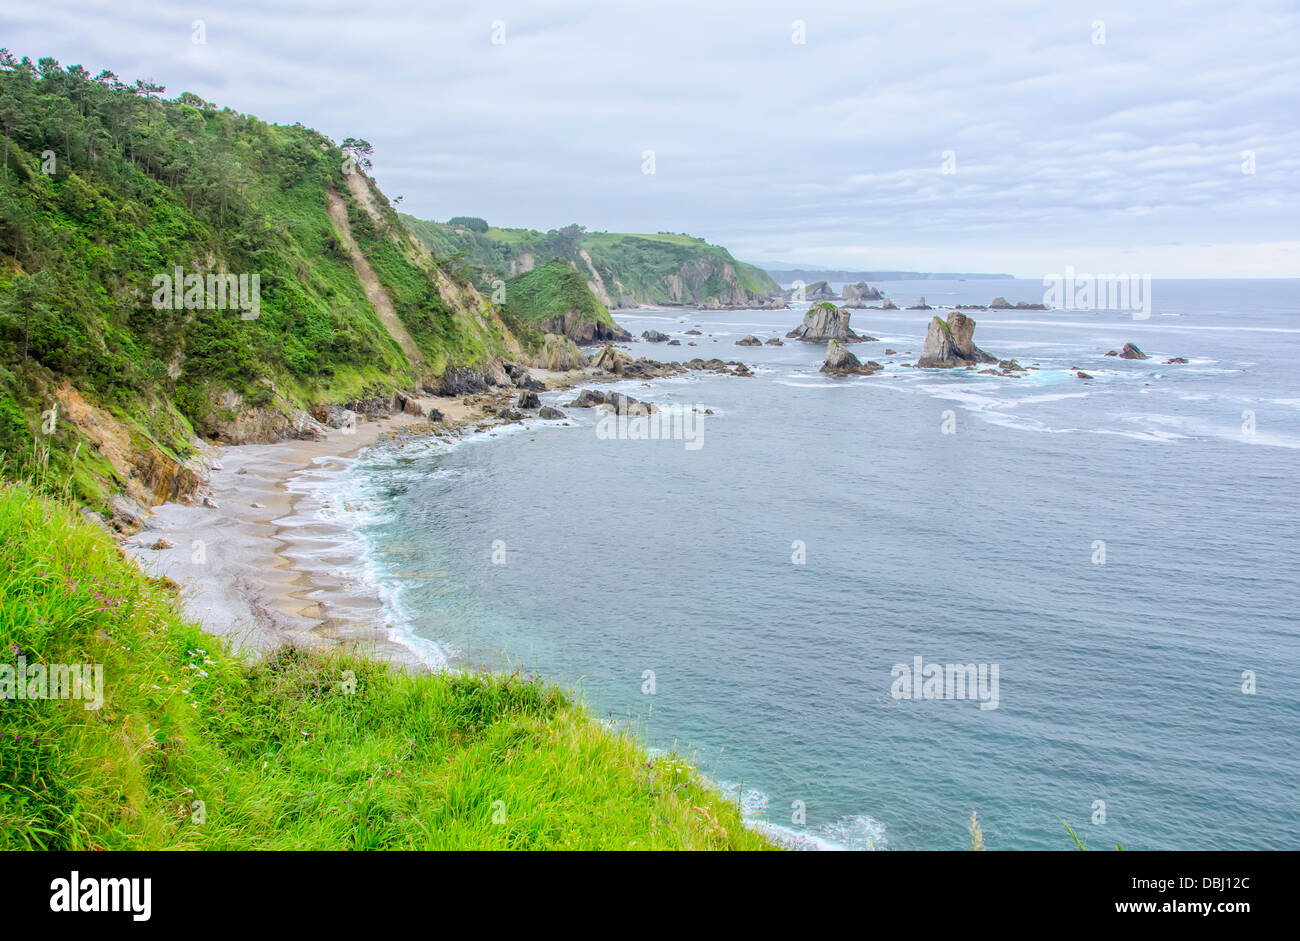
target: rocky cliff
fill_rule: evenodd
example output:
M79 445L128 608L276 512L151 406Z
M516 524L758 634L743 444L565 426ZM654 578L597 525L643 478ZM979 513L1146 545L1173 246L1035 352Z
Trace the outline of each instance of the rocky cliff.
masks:
M973 334L976 324L972 318L955 311L948 315L946 322L936 315L931 319L921 357L916 365L922 368L947 368L997 362L997 358L976 347L973 342Z

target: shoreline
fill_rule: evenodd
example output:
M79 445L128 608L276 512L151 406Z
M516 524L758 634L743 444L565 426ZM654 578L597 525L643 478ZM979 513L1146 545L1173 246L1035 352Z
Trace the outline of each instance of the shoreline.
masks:
M254 659L286 645L343 648L412 672L442 668L449 660L437 643L403 632L380 586L366 578L363 538L347 516L356 508L344 494L316 486L317 481L346 473L363 451L382 443L416 436L451 441L512 423L496 413L514 407L520 388L498 387L465 396L411 396L415 413L401 412L368 421L358 414L355 429L329 428L317 439L288 439L262 444L201 444L198 455L210 471L191 503L169 502L153 506L140 531L118 540L123 552L150 576L168 578L178 584L180 603L206 632L222 639L234 654ZM589 367L565 372L531 369L529 375L553 391L632 378ZM436 408L444 419L432 424L426 415Z
M338 645L408 668L423 665L416 653L393 638L381 597L375 591L356 590L360 574L339 567L357 563L339 551L355 536L346 525L318 517L320 505L309 490L292 485L313 472L338 472L347 468L362 451L399 432L422 424L431 434L437 430L418 417L401 413L372 421L359 421L353 432L333 428L317 440L288 440L266 444L205 446L201 452L211 468L203 496L191 505L168 503L155 506L143 529L123 542L123 550L148 574L170 578L180 585L180 602L207 632L222 638L239 655L260 656L287 644L314 647Z

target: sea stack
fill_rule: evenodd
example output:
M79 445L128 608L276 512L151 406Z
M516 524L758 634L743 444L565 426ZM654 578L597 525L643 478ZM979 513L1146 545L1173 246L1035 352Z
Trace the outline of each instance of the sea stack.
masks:
M843 346L840 341L832 339L828 344L825 361L820 370L821 372L839 376L855 374L869 375L882 369L882 365L873 361L863 363L852 353Z
M973 333L976 323L973 319L954 311L948 315L946 322L937 315L931 319L922 354L916 365L921 368L947 368L997 362L997 358L976 347L973 342Z
M865 307L867 301L879 301L884 299L884 295L876 288L870 286L865 282L860 281L855 284L846 284L841 292L844 307Z
M802 340L808 342L826 342L836 339L842 343L863 342L872 338L857 335L850 327L851 312L828 302L813 305L806 313L802 323L787 334L787 338Z

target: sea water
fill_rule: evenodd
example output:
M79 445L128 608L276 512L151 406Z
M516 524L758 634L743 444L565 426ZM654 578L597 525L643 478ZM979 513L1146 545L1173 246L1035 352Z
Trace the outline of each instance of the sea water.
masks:
M755 368L752 379L697 373L681 378L605 386L657 404L702 407L700 445L598 434L601 411L565 407L577 390L541 396L567 413L567 422L530 421L452 445L426 440L371 450L349 472L364 498L367 557L401 629L432 643L454 663L524 670L579 690L595 714L689 759L743 805L754 824L807 848L964 849L974 811L989 849L1071 849L1063 820L1094 848L1300 848L1300 574L1296 573L1300 530L1300 281L1155 281L1149 320L1121 311L973 311L979 347L1034 368L1019 378L906 368L919 356L931 311L854 310L851 326L880 340L850 347L858 357L888 364L876 375L833 378L818 373L825 346L788 340L780 347L736 347L744 334L784 337L802 311L619 311L628 330L661 330L683 345L633 343L632 352L655 359L736 358ZM900 305L1042 300L1037 281L892 282L880 285ZM998 702L899 694L899 671L923 664L997 667ZM1132 341L1152 358L1130 362L1103 354Z

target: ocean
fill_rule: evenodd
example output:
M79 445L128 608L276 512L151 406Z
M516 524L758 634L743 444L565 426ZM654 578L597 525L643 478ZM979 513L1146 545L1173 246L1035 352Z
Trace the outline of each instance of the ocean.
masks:
M396 628L421 640L435 662L516 669L577 689L597 716L617 723L655 749L676 749L745 806L754 824L805 848L966 849L974 811L989 849L1072 849L1065 821L1094 849L1300 849L1300 577L1296 569L1300 530L1300 281L1154 281L1149 320L1113 310L973 311L979 347L1034 368L1021 378L905 368L920 352L930 311L853 310L852 328L881 339L850 348L887 366L878 375L835 378L819 374L824 345L734 346L744 334L785 337L803 311L617 311L629 331L662 330L683 345L632 344L634 356L739 359L755 368L752 379L708 374L608 387L660 405L699 406L693 440L638 440L601 431L599 411L566 407L578 390L541 396L567 413L567 423L534 421L448 444L426 439L376 448L318 486L334 489L364 539L366 577L384 593ZM1038 281L882 282L897 305L1042 300ZM921 664L981 668L996 687L902 683ZM1143 362L1104 356L1128 341L1151 355Z

